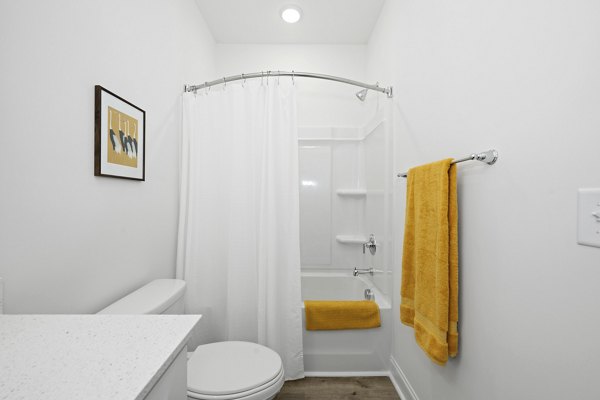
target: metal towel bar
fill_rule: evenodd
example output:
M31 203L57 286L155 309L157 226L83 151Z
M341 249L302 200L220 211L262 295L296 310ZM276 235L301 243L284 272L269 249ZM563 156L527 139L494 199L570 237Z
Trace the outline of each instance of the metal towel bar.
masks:
M455 164L461 162L474 160L477 161L484 162L489 165L493 165L498 159L498 154L497 150L492 149L487 151L472 154L469 156L454 160L451 164ZM409 172L404 172L397 175L399 177L407 177Z

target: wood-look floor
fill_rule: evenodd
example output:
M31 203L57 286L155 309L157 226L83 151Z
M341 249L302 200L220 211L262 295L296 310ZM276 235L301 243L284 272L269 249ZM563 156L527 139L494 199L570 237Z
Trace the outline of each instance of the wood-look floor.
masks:
M349 399L382 400L401 400L392 383L388 377L345 377L341 378L319 377L308 377L303 379L286 382L275 400L345 400Z

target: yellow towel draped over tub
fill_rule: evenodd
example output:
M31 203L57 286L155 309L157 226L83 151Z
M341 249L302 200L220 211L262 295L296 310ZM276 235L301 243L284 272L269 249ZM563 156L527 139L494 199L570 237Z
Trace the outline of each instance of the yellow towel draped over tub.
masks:
M376 302L367 300L361 301L324 301L304 300L305 307L306 325L306 330L328 330L351 329L360 329L373 328L381 326L379 308Z
M443 366L450 357L456 356L458 351L458 249L456 167L451 164L452 158L410 169L408 173L406 213L403 252L400 317L402 322L414 328L417 343L434 362Z

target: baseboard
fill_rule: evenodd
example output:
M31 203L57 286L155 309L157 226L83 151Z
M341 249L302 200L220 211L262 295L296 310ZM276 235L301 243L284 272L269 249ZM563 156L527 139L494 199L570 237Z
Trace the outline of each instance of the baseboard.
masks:
M335 371L305 371L304 375L307 377L357 377L380 376L388 376L390 375L389 371Z
M418 396L410 384L406 376L396 361L393 356L390 356L390 378L395 388L402 400L419 400Z

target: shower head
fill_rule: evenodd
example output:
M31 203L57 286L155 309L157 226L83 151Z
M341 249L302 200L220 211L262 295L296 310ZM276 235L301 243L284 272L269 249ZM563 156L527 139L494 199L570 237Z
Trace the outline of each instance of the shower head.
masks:
M361 101L364 102L366 98L368 90L369 89L365 88L356 93L356 97Z

